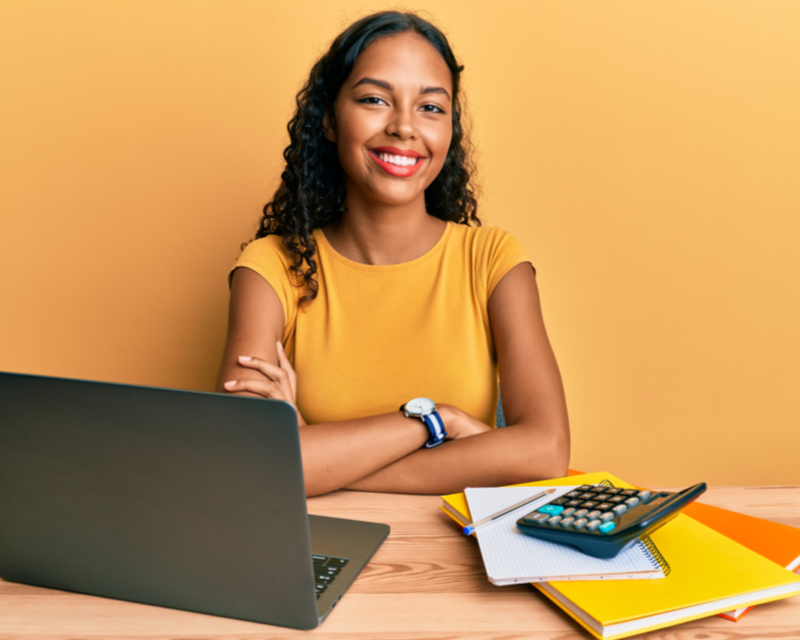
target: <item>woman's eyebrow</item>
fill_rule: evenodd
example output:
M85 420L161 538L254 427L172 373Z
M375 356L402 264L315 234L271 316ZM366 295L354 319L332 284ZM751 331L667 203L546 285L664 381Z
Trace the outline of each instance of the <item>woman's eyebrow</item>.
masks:
M372 84L390 91L393 90L393 86L389 83L385 81L366 77L360 80L353 85L353 89L363 84Z
M451 99L449 93L442 87L425 87L420 91L420 95L424 95L432 93L436 93L443 94L449 99Z
M364 84L371 84L385 89L391 91L395 88L388 82L382 80L366 77L364 77L353 85L353 89ZM420 95L424 95L434 93L444 94L450 100L450 95L448 91L442 87L430 86L432 87L425 87L420 90Z

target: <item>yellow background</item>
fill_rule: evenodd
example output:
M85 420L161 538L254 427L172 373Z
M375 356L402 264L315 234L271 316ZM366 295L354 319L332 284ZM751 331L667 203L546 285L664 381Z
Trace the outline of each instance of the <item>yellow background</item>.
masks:
M572 467L585 470L605 469L634 483L655 485L799 483L800 379L800 3L789 0L547 1L465 2L430 0L409 6L443 26L466 69L465 84L483 186L479 209L488 223L510 229L527 247L537 266L546 320L565 380L574 436ZM226 333L227 269L254 231L261 207L276 186L293 98L314 60L342 28L364 14L396 5L376 1L4 0L0 5L0 370L210 390Z

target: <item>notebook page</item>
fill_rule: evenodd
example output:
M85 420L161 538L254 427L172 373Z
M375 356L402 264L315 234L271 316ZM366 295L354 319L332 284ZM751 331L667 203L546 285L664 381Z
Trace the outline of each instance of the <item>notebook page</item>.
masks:
M554 493L535 502L511 512L492 523L479 528L476 533L489 580L498 585L561 579L639 579L664 577L664 573L647 548L640 542L613 558L608 559L591 557L571 547L527 536L516 529L516 520L553 499L573 490L575 486L557 487ZM465 492L473 522L486 517L550 487L467 488Z

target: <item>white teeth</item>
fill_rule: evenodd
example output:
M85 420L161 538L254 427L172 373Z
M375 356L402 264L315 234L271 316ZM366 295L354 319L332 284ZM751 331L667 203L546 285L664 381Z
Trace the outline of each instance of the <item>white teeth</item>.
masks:
M379 153L378 157L384 162L400 166L410 166L416 164L418 158L405 156L396 155L392 155L387 153Z

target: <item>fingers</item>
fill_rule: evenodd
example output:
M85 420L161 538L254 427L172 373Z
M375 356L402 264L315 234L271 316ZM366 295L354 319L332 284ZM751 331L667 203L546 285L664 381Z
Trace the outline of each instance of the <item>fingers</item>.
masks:
M277 342L278 366L258 357L244 356L239 356L238 365L259 371L266 379L244 379L223 383L225 390L232 393L243 392L249 392L268 398L285 400L294 406L298 416L298 422L299 426L305 426L306 422L297 408L296 399L297 376L280 342Z
M278 382L288 380L288 372L284 369L269 362L261 358L246 356L238 356L238 364L243 367L254 369L259 371L269 379Z
M445 425L445 428L448 434L448 439L461 439L488 432L493 430L493 428L485 424L463 411L451 405L442 404L436 406Z
M222 386L230 393L249 392L265 398L280 399L292 402L285 396L281 387L277 382L269 380L243 379L227 382Z
M267 397L285 399L294 405L296 396L296 375L282 347L278 349L279 366L277 366L261 358L248 356L238 356L238 362L240 366L258 371L264 376L265 380L255 379L245 379L227 382L223 385L225 389L232 392L249 391Z

